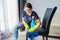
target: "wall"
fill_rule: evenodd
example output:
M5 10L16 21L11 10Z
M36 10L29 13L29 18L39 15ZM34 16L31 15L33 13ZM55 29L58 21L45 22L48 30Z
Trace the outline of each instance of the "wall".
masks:
M27 0L27 2L30 2L33 5L33 10L35 10L41 19L42 19L46 10L46 8L52 8L56 6L59 8L57 10L55 15L56 15L56 18L54 17L54 19L53 20L55 21L53 22L54 24L51 25L55 26L54 24L56 24L58 26L58 25L60 26L59 24L60 24L60 21L58 20L59 19L59 15L60 15L60 0ZM56 22L58 21L59 23ZM58 15L59 14L59 15ZM57 20L56 20L57 19Z

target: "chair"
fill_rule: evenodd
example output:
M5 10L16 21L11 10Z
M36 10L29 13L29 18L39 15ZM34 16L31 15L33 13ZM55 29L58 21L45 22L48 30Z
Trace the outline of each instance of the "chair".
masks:
M43 40L44 40L44 36L45 38L46 36L46 40L48 40L48 36L50 27L51 21L54 15L57 8L58 7L53 7L55 8L47 8L47 9L44 16L42 23L42 25L38 30L39 37L41 35L43 37ZM26 40L28 40L27 34L26 36Z

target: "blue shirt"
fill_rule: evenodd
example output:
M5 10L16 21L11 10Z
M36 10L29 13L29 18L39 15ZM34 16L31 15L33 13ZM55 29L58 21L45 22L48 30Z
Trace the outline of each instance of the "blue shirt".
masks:
M34 16L34 20L40 19L39 18L39 17L35 11L32 11L31 17L30 15L29 17L25 11L22 12L22 17L24 17L24 21L28 23L30 26L30 24L32 20L32 16Z

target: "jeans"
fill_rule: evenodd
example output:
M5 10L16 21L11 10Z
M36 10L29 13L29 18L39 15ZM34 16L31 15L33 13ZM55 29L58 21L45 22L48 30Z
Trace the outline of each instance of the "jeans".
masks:
M15 40L19 39L18 38L18 31L20 28L21 32L23 30L25 30L25 28L23 24L23 22L22 24L21 22L17 24L13 31L13 33ZM38 30L35 30L35 31L31 33L31 32L26 31L27 36L31 39L29 40L33 40L33 38L38 36Z
M19 28L21 31L25 30L24 26L22 22L21 22L17 24L13 31L14 38L17 40L18 38L18 32Z

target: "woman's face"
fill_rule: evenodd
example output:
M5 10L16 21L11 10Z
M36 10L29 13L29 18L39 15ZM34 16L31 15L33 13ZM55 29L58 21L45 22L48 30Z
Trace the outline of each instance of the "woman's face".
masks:
M29 7L24 7L24 9L28 15L29 14L32 13L32 9L28 8Z

